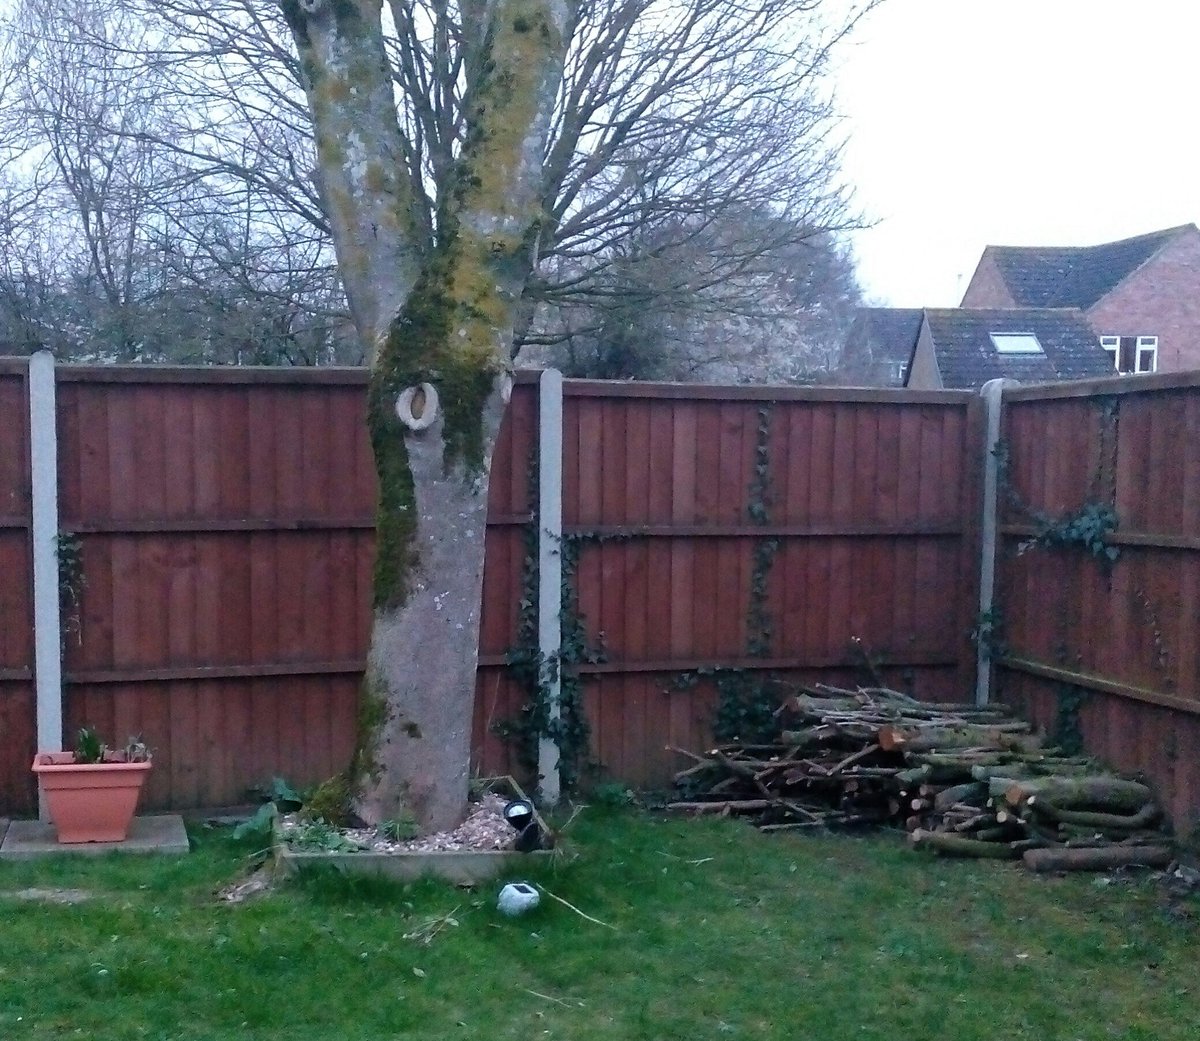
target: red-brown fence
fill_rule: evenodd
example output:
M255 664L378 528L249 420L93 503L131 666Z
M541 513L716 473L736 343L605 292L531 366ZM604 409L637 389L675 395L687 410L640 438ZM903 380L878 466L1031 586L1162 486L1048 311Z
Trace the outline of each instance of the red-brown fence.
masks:
M981 404L973 395L829 389L709 388L566 382L562 437L564 534L579 559L575 581L583 629L604 660L582 666L584 699L600 774L641 786L663 784L676 764L664 746L707 744L717 699L710 679L679 691L675 679L719 667L838 682L859 676L856 636L891 683L933 698L964 700L974 681L969 632L976 616ZM57 371L60 528L80 541L82 573L64 575L79 597L64 609L65 730L89 721L111 735L141 732L158 753L146 805L177 808L242 802L247 787L279 773L303 784L331 775L348 758L368 629L374 480L363 424L365 375L359 371L60 367ZM997 691L1055 732L1077 728L1088 746L1116 764L1149 773L1185 827L1200 809L1200 662L1200 378L1148 377L1004 393L1005 481L997 597L1009 647L997 670ZM514 751L491 732L527 698L505 656L517 643L534 506L538 442L538 385L519 379L493 463L474 739L477 770L516 771ZM36 741L31 597L28 384L26 363L0 360L0 812L30 812L35 804L27 767ZM1016 550L1037 532L1032 513L1059 518L1088 504L1113 507L1120 526L1108 538L1121 554L1109 567L1079 548Z
M837 681L855 669L849 638L859 636L894 683L957 700L970 685L969 631L975 594L976 400L968 395L567 383L563 441L565 533L579 547L578 597L587 632L606 649L605 662L583 667L593 755L607 775L636 784L661 784L674 764L664 746L706 744L713 708L712 688L672 691L677 674L719 664ZM57 369L60 529L80 540L79 604L64 611L65 730L87 722L110 734L141 733L158 752L146 805L179 808L242 801L247 787L278 773L304 784L332 774L351 752L357 688L368 633L374 480L363 425L364 373L343 371L67 367ZM517 641L538 439L536 383L519 379L493 463L474 741L478 770L515 771L514 750L492 733L493 724L516 713L526 696L504 658ZM5 363L0 415L17 435L4 442L0 475L13 488L2 534L5 729L0 735L7 811L33 807L27 764L35 741L30 681L26 411L23 364ZM777 547L763 567L756 625L771 632L765 646L750 647L755 548L766 539Z
M998 601L1008 649L996 672L999 695L1063 738L1081 737L1088 749L1119 768L1143 771L1151 778L1180 829L1194 828L1200 808L1200 667L1200 375L1188 374L1005 390L1002 438L1009 461L1009 492L1002 492L1002 541L998 564ZM1111 508L1118 524L1105 543L1120 552L1110 563L1077 544L1051 549L1029 545L1039 529L1034 514L1055 522L1089 509Z
M564 412L564 534L579 540L578 601L588 632L603 644L606 661L581 667L595 757L609 776L636 785L662 785L679 765L664 746L704 747L715 710L712 680L678 691L675 678L711 666L740 668L808 680L844 681L863 674L850 640L858 636L890 682L932 698L964 700L974 680L968 638L976 610L978 549L975 536L981 404L973 395L813 389L714 388L567 382Z
M333 773L349 753L369 600L373 485L372 468L362 435L363 380L360 374L64 369L58 370L59 527L79 536L82 560L79 606L64 617L65 724L68 735L85 722L107 735L143 734L157 753L146 804L178 807L241 802L248 785L276 772L307 782Z

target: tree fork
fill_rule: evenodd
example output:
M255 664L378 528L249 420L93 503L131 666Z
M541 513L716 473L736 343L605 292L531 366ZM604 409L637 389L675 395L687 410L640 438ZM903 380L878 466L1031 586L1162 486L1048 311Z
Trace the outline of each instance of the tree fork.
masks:
M427 831L456 825L466 808L490 460L505 405L508 352L521 294L533 266L541 214L542 158L566 51L567 0L500 0L479 11L479 34L464 42L470 74L465 139L450 189L443 197L434 248L423 253L412 211L414 185L393 174L405 144L397 120L381 26L382 0L280 0L301 60L318 149L322 193L357 332L373 352L367 417L379 484L373 629L362 698L357 749L347 777L358 815L371 824L411 811Z

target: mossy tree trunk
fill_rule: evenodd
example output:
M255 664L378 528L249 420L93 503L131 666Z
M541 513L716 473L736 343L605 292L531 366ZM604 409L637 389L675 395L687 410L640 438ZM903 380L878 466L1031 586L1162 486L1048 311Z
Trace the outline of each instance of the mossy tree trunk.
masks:
M567 41L570 4L564 0L481 0L463 4L468 98L465 142L440 210L433 242L422 241L419 186L406 181L400 158L408 147L398 126L381 26L381 0L281 0L301 59L317 145L320 185L354 322L372 352L368 421L379 481L374 621L355 760L346 775L360 816L373 823L411 811L428 831L454 825L465 810L478 641L489 465L504 405L509 351L518 302L535 260L541 213L542 159ZM406 388L432 387L437 399L419 390L403 423L395 407Z

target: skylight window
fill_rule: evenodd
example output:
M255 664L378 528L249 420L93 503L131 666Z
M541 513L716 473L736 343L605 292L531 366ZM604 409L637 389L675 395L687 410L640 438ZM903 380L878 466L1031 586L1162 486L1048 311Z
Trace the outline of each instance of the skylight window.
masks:
M1031 333L990 333L990 338L997 352L1003 354L1043 354L1044 352L1036 336Z

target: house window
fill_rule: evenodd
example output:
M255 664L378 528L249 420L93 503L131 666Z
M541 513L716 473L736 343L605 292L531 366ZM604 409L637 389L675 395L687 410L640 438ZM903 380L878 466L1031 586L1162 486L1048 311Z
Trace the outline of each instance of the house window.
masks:
M1109 354L1113 364L1114 370L1120 372L1120 337L1116 336L1100 336L1101 347Z
M1155 372L1157 367L1158 338L1154 336L1120 336L1108 335L1100 337L1100 343L1112 360L1115 371L1122 374L1142 374Z
M903 385L905 376L906 362L891 362L889 366L889 374L891 382L896 384Z
M1157 362L1158 340L1156 336L1137 336L1135 367L1135 373L1154 373L1157 368Z
M997 352L1003 354L1044 354L1043 350L1036 336L1031 333L990 333L990 338Z

